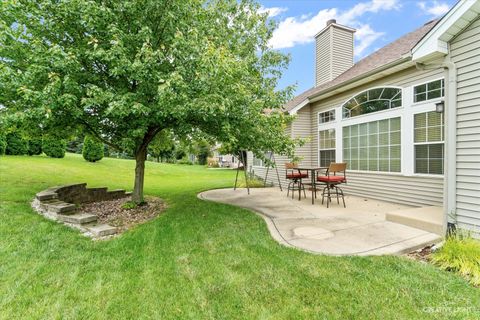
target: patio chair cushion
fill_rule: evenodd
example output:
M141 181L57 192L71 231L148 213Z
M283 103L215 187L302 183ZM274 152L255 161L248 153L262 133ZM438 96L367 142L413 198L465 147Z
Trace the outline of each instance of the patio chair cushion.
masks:
M286 175L287 179L293 179L308 178L308 174L306 173L290 173Z
M346 182L346 178L342 176L318 176L317 179L317 181L322 182L326 182L341 183Z

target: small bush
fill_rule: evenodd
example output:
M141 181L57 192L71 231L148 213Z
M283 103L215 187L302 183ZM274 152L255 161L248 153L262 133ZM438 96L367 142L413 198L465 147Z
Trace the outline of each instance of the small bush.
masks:
M94 138L90 136L86 136L84 140L82 154L84 159L90 162L94 162L98 161L102 159L104 155L104 147L103 143L100 142Z
M177 164L186 165L193 165L193 162L191 161L187 158L183 158L179 160L178 159Z
M434 252L431 258L432 263L444 270L456 272L464 277L472 284L476 286L480 286L480 241L472 238L468 236L464 236L457 234L446 239L444 244L438 251Z
M217 168L219 167L219 163L218 163L217 159L213 158L209 158L208 157L207 162L208 167L213 168Z
M42 149L45 154L50 157L55 158L62 158L65 156L66 146L66 142L65 140L54 137L44 137L42 144Z
M138 207L138 204L136 202L132 201L128 201L124 203L121 206L122 210L123 209L129 210L134 209Z
M6 150L7 143L6 141L6 137L4 135L0 135L0 155L4 155Z
M8 155L23 155L27 154L28 150L28 144L26 140L21 137L21 135L16 132L13 132L6 135L6 148L5 153Z
M264 188L265 186L264 182L262 179L258 178L249 178L248 180L248 184L249 188ZM237 187L242 188L246 188L247 186L247 185L244 178L237 183Z
M30 139L28 142L28 155L32 156L33 155L40 155L42 152L42 140L40 139Z

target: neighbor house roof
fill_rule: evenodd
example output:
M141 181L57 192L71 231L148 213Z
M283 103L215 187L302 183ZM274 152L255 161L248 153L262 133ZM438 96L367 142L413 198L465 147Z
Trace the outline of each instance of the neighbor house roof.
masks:
M291 100L284 106L285 111L290 111L298 106L307 99L320 93L325 92L330 88L379 68L404 58L406 54L410 54L411 49L434 27L439 20L432 20L416 30L405 35L357 62L350 68L331 81L316 87L314 87L302 93Z

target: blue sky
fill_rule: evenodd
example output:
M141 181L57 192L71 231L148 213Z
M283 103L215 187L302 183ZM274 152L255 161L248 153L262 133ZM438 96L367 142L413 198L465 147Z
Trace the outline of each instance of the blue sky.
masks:
M269 13L270 18L276 20L278 24L270 43L273 48L291 55L291 62L279 84L279 89L291 84L297 84L296 95L312 87L314 83L314 35L324 27L327 20L334 18L340 23L357 29L355 36L355 62L360 59L431 20L440 17L455 4L457 0L365 0L361 1L347 0L258 0L262 6L261 11Z

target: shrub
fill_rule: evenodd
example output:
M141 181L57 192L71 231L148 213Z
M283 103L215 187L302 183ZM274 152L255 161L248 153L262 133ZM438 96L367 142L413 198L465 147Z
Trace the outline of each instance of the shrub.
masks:
M192 164L194 163L187 158L183 158L179 160L178 159L177 164L188 165L194 165Z
M447 238L443 246L438 251L434 252L431 258L431 262L444 270L456 272L464 277L472 284L476 286L480 286L480 241L474 239L469 236L462 236L460 233Z
M248 184L249 188L264 188L265 186L265 184L263 180L259 178L255 177L256 178L248 178ZM237 182L237 187L242 188L246 188L247 186L246 182L245 184L245 180L244 178Z
M218 163L217 159L213 158L209 158L208 157L207 162L208 167L213 168L217 168L219 167L219 163Z
M21 137L21 135L16 132L13 132L6 135L6 149L5 153L8 155L23 155L27 154L28 150L28 144L26 140Z
M104 145L96 139L90 136L86 136L84 140L82 154L84 159L90 162L94 162L98 161L102 159L104 155Z
M63 158L65 155L66 148L66 144L65 140L49 136L51 137L44 137L42 145L42 149L45 154L50 157L55 158Z
M122 210L123 209L129 210L134 209L138 207L138 204L136 202L132 201L126 201L128 202L124 202L121 206Z
M4 155L6 150L7 143L6 141L6 137L4 135L0 135L0 155Z
M33 155L40 155L42 152L42 140L40 139L30 139L28 142L28 155L32 156Z

